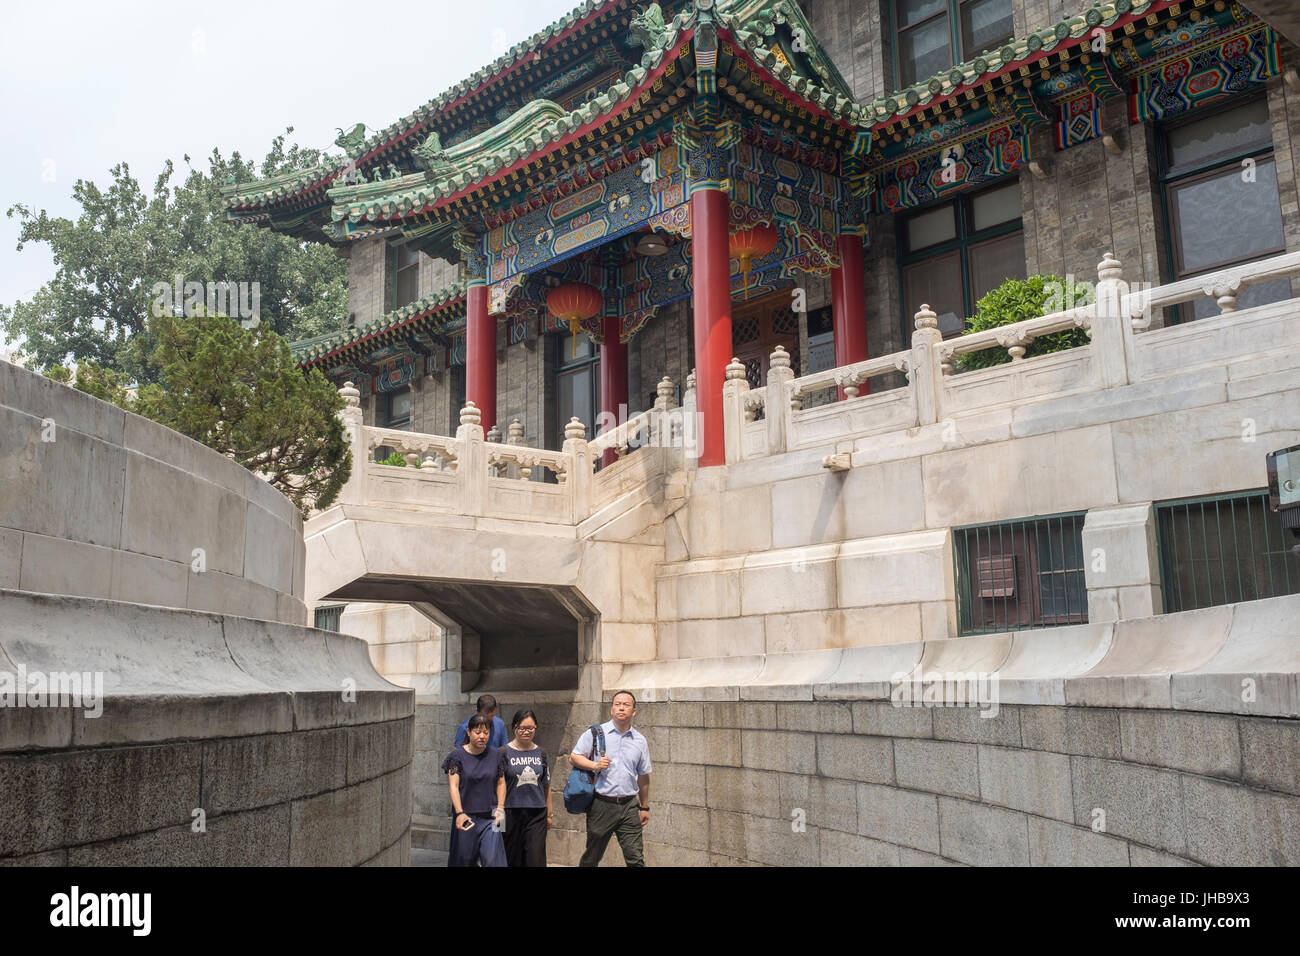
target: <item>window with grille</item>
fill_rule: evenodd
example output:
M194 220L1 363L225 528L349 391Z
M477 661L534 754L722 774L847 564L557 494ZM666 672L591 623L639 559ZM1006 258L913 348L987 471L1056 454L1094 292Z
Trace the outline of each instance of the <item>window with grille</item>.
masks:
M318 629L339 632L341 617L345 605L317 607L314 612L314 626Z
M1300 593L1300 559L1289 550L1296 542L1281 525L1280 514L1269 510L1267 490L1262 490L1159 503L1155 506L1164 608L1167 613Z
M1020 627L1041 627L1087 622L1087 597L1081 535L1085 514L1077 513L957 528L952 532L956 570L959 634L1002 632Z

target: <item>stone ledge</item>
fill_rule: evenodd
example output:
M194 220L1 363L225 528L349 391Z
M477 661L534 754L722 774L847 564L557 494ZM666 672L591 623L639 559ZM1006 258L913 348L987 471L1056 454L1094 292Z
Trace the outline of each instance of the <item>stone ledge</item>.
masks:
M87 708L0 708L0 752L53 747L82 747L241 736L383 722L413 716L414 692L385 682L371 666L367 645L359 639L304 627L110 601L0 590L0 664L12 674L20 663L28 672L102 674L103 713L88 717Z
M607 666L603 683L610 690L621 687L678 700L888 700L895 679L924 680L929 673L996 675L1000 703L1199 711L1271 717L1300 717L1300 647L1290 629L1300 614L1300 594L1224 606L1110 623L1024 630L949 639L782 653L709 658L685 658Z

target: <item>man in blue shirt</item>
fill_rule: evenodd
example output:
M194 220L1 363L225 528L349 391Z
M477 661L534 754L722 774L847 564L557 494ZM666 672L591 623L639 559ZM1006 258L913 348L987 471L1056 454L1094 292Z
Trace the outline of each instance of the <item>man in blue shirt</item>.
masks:
M496 749L506 745L509 739L506 727L503 720L496 716L497 702L493 696L485 694L479 697L476 704L477 712L492 719L492 729L488 744L488 749ZM467 736L467 728L470 718L466 718L457 728L453 747L458 747L465 743Z
M627 867L644 867L642 828L649 822L649 793L651 765L646 738L630 726L636 711L634 695L627 691L619 691L614 695L611 705L611 720L601 726L605 739L605 753L593 755L593 732L589 727L579 739L570 756L573 765L596 773L595 798L587 813L587 843L579 866L590 867L598 866L612 836L616 833Z

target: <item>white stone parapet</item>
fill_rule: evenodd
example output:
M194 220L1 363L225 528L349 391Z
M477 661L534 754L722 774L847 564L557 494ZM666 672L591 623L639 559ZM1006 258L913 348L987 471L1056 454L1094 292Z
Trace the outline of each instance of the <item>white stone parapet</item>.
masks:
M1259 356L1274 356L1300 344L1300 322L1295 321L1297 299L1241 310L1235 305L1243 289L1275 279L1300 275L1300 253L1291 253L1154 288L1138 288L1123 281L1123 264L1108 252L1099 264L1094 302L992 329L943 340L934 313L924 304L916 315L911 349L795 378L782 348L773 353L766 389L762 393L727 385L742 396L723 406L729 463L820 446L868 435L895 433L947 420L954 421L993 410L1158 381L1188 369ZM1221 315L1167 328L1150 329L1152 311L1206 297L1216 299ZM1027 347L1039 337L1076 328L1086 331L1091 341L1085 346L1026 359ZM960 356L998 348L1007 350L1012 362L956 375L952 372ZM901 371L907 373L907 387L866 395L858 389L874 377ZM844 389L846 400L804 410L804 397L833 388ZM762 407L767 423L760 428L751 413Z

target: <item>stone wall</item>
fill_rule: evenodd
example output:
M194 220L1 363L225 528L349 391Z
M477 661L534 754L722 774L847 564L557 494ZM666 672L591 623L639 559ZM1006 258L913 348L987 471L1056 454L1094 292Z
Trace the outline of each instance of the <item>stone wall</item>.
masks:
M80 686L90 691L98 674L102 698L49 705L0 706L0 864L109 865L405 865L409 860L413 692L388 684L375 673L362 640L296 626L122 603L0 590L0 673L85 676Z
M1124 556L1124 569L1085 570L1088 591L1114 589L1111 604L1146 588L1145 608L1134 604L1125 616L1139 617L1160 611L1148 506L1154 502L1265 487L1264 452L1300 441L1300 396L1283 359L1258 356L1184 372L1170 379L1004 408L916 431L877 435L700 472L690 487L685 506L665 520L666 564L657 570L657 658L709 658L955 637L952 527L1086 511L1090 522L1116 520L1138 534L1089 543ZM828 473L821 460L831 450L853 453L855 466L843 473ZM1118 614L1101 615L1101 603L1090 601L1090 621L1113 620ZM1243 439L1242 421L1254 421L1258 433ZM1152 468L1152 461L1176 462L1178 467Z
M651 816L645 835L648 865L896 866L925 865L1079 866L1296 865L1300 857L1300 722L1285 719L1108 708L1002 705L994 718L983 718L977 709L893 707L888 701L843 698L808 701L679 700L639 703L635 724L651 743ZM416 812L431 823L416 839L433 848L445 848L450 806L439 764L450 747L455 726L473 707L417 707ZM603 704L537 704L542 745L553 755L567 753L588 724L608 716ZM553 772L555 823L548 842L549 862L575 866L585 846L585 819L563 811L562 791L569 764L561 759ZM612 840L603 863L620 866L622 855ZM514 701L501 709L508 722Z
M385 682L372 666L365 641L304 627L302 524L293 506L270 486L211 449L63 385L0 362L0 864L107 865L347 865L409 862L413 692Z
M350 251L349 262L349 314L350 324L360 327L378 318L391 308L391 281L388 276L388 262L386 241L382 236L359 240L347 247Z
M0 587L245 615L300 624L305 621L302 521L293 505L263 480L227 458L171 430L20 367L0 361Z

